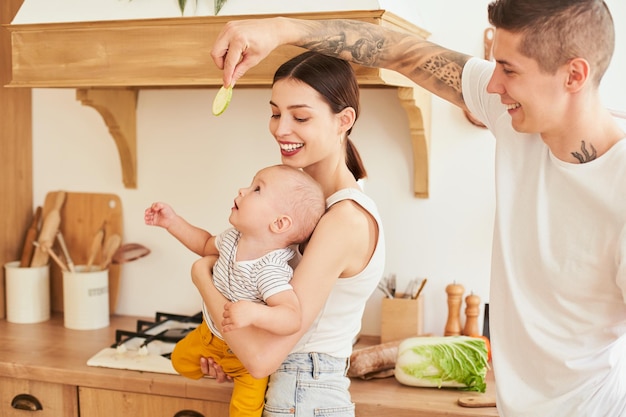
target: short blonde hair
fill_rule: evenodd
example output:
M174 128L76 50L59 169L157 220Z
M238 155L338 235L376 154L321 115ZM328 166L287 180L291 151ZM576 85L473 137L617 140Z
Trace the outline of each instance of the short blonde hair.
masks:
M307 173L299 169L285 165L276 165L270 168L281 169L281 179L285 181L285 194L280 204L281 209L292 218L294 227L289 235L290 239L290 244L301 243L307 241L322 216L326 210L326 204L324 195L320 184Z

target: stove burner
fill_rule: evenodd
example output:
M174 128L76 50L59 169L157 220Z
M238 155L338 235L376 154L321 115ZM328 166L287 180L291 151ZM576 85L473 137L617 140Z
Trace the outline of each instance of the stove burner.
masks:
M110 347L117 348L134 338L142 338L144 340L140 347L141 348L156 340L168 343L176 343L185 337L185 336L202 322L202 311L192 316L186 316L167 313L157 312L155 321L138 320L135 332L123 330L116 330L116 334L115 343ZM172 321L181 323L182 327L167 328L155 334L151 330ZM161 356L169 358L171 352Z
M201 312L191 316L157 312L154 321L138 320L136 326L136 331L116 330L115 342L109 347L102 350L88 360L87 365L92 366L106 367L113 368L165 373L176 373L171 364L170 358L175 344L203 322Z

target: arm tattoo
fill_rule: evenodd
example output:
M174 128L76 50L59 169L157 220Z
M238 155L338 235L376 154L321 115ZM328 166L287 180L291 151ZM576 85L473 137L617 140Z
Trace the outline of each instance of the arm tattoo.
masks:
M590 161L595 160L597 156L597 152L593 145L589 144L591 150L591 154L587 149L585 141L581 141L581 152L573 152L571 153L581 164Z
M329 28L329 32L338 34L332 36L310 40L299 45L307 49L316 51L325 54L349 60L360 65L372 67L376 67L379 62L379 56L385 43L385 38L371 30L360 30L360 26L355 26L349 23L345 26L334 24ZM354 31L358 38L350 45L347 40L349 31Z
M431 74L445 85L454 89L455 91L460 93L462 90L461 80L462 66L442 55L435 55L430 58L422 65L422 69L426 72Z
M362 22L346 20L308 22L308 36L297 45L307 49L344 59L368 67L380 67L392 69L401 72L420 85L441 96L457 103L463 103L461 77L463 68L469 57L446 49L430 42Z

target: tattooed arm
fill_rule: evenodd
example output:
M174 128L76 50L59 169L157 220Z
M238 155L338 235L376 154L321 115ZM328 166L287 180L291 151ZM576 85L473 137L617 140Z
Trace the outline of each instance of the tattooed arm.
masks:
M406 76L422 87L460 107L465 108L461 88L461 76L463 67L470 57L444 48L414 36L394 31L372 24L350 20L300 20L279 17L269 19L234 21L228 22L217 39L212 51L212 57L219 68L224 70L224 85L233 84L250 68L257 64L278 46L285 44L295 45L329 55L339 57L364 66L384 68L394 70Z

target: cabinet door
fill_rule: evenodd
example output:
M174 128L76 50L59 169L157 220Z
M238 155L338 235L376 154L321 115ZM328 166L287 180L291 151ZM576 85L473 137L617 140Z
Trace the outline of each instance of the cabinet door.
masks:
M78 402L77 387L73 386L29 380L0 377L0 415L8 417L23 417L28 416L29 410L33 416L42 417L78 417Z
M156 416L163 417L228 417L229 403L196 400L183 398L133 393L99 389L79 387L80 411L80 416L97 417L152 417Z

